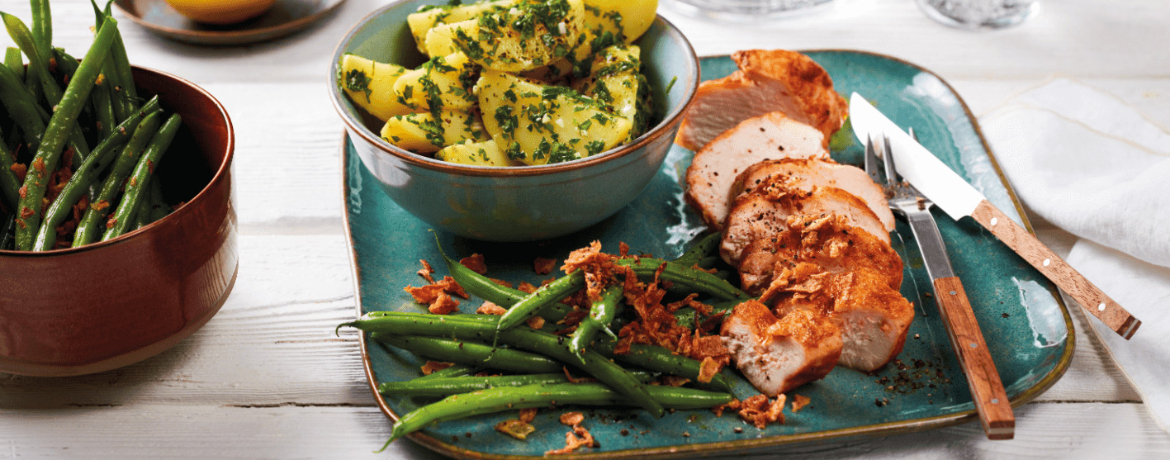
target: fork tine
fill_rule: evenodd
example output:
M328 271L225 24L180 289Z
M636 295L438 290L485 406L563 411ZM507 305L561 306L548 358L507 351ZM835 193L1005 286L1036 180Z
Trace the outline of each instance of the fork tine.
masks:
M875 149L872 137L867 135L865 151L864 164L865 171L872 181L879 184L884 183L881 176L880 169L881 160L876 156Z
M897 174L895 166L895 161L892 153L892 149L890 145L889 138L883 134L882 136L883 146L883 153L882 158L888 184L895 184L901 181Z

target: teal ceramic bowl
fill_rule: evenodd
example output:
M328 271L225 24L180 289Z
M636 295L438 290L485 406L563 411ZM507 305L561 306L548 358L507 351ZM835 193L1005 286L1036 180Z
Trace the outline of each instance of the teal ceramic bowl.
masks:
M335 82L341 56L348 53L414 68L426 60L416 48L405 18L426 4L447 4L445 0L400 1L379 9L360 22L344 37L334 54L329 77L330 94L360 158L394 202L429 225L468 238L491 241L533 241L565 235L589 227L613 215L637 197L661 167L673 141L683 113L693 98L699 82L699 62L690 44L679 30L660 16L636 43L642 50L643 71L652 87L658 124L631 143L584 159L550 165L498 168L448 163L393 146L380 138L364 112L352 104Z

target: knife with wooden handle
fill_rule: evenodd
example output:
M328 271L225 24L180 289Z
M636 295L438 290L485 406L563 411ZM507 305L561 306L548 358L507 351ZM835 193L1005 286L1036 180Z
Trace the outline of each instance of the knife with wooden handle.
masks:
M888 136L898 173L957 222L964 216L970 216L1004 243L1076 301L1091 314L1124 338L1130 339L1141 324L1139 320L1086 279L1031 234L990 203L983 195L858 94L854 93L851 98L849 112L854 133L860 139L878 138L882 135Z

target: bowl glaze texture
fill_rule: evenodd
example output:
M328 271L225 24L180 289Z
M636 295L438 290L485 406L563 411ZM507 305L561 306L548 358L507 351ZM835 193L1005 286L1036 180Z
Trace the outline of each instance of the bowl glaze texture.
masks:
M405 18L420 6L447 2L414 0L395 3L379 9L357 24L343 39L335 52L329 78L330 95L361 160L393 201L429 225L465 237L490 241L533 241L565 235L588 227L609 217L636 198L661 167L676 134L683 113L695 94L699 81L698 60L689 42L676 28L660 16L636 43L641 49L643 71L652 86L656 112L662 120L633 142L584 159L551 165L498 168L448 163L395 147L378 136L366 123L378 123L350 102L336 83L340 58L347 53L413 68L426 60L416 48Z
M136 67L132 70L140 94L158 94L165 110L181 114L184 125L157 170L168 203L187 202L163 219L114 239L77 248L38 252L0 251L0 365L0 372L37 376L66 376L96 373L128 365L161 353L200 328L220 309L233 286L238 268L237 224L232 195L232 164L235 135L227 112L213 96L186 80L162 72Z

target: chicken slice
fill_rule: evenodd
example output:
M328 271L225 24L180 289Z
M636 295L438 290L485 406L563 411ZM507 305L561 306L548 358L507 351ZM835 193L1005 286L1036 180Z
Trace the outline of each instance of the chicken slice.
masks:
M837 215L844 219L844 224L864 231L888 245L890 240L889 232L864 201L843 190L832 187L816 187L807 191L788 186L792 181L782 177L774 177L767 185L756 188L752 193L743 194L736 198L734 206L726 219L720 253L724 260L733 266L739 267L743 252L752 241L760 239L773 240L778 233L788 229L788 217L804 215L818 217Z
M821 134L809 126L776 112L747 120L724 133L696 153L686 173L687 190L685 198L699 213L707 225L715 229L722 229L732 199L731 190L738 175L752 165L765 160L785 158L817 158L828 159L828 152L821 144Z
M740 69L725 78L702 82L692 103L685 115L675 142L691 150L698 150L726 131L743 121L766 113L782 112L799 122L809 125L823 134L820 140L825 148L832 134L841 127L847 114L847 103L833 88L832 80L826 71L812 59L800 53L783 50L749 50L733 53L732 58Z
M759 293L772 284L777 275L802 263L812 264L829 273L844 273L860 267L870 268L880 273L892 289L899 289L902 279L902 260L887 242L853 226L845 217L833 214L825 216L805 214L791 216L785 220L788 229L772 236L754 239L744 247L738 264L733 264L740 272L741 288L750 293ZM728 240L738 226L729 228L723 239L722 254L727 247Z
M731 193L733 197L750 192L773 177L789 177L788 186L802 190L810 191L815 187L835 187L860 198L879 219L887 232L892 231L895 225L894 217L881 187L874 183L864 171L854 166L840 164L830 160L808 159L782 159L760 162L743 171L734 183Z
M887 277L880 272L867 267L858 267L849 272L835 275L827 288L834 298L833 318L841 325L844 345L840 360L843 366L866 372L877 370L894 359L901 351L915 314L913 305L901 295L899 291L889 286Z
M843 344L839 327L827 317L811 309L796 310L779 319L770 312L767 306L757 301L750 300L735 307L731 315L722 323L721 334L724 343L737 367L760 392L770 397L792 390L803 384L825 377L835 366L841 354Z

